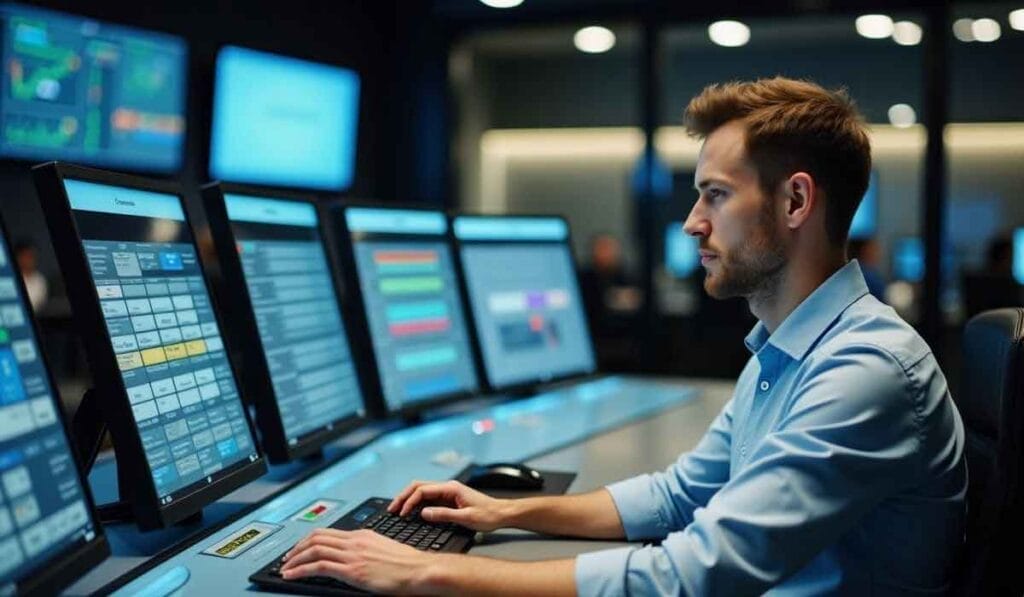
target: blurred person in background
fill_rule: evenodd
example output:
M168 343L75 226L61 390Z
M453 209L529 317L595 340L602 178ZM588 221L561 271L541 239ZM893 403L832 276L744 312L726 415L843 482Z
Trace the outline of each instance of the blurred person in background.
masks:
M20 269L32 308L37 312L41 311L47 302L49 295L49 282L38 268L38 254L35 245L28 241L19 241L14 246L15 259Z

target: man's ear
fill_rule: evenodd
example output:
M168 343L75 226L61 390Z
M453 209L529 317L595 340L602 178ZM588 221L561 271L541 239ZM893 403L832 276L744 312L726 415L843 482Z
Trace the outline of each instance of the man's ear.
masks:
M807 172L796 172L782 183L782 191L787 203L785 221L788 228L795 229L802 227L811 216L819 199L817 188L813 178Z

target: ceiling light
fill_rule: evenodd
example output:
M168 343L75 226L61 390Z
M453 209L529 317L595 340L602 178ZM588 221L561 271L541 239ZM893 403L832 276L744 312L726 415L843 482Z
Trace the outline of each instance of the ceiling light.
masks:
M737 47L745 45L750 40L750 28L742 22L731 20L723 20L712 23L708 28L708 35L713 42L721 46L730 47Z
M518 6L522 4L523 0L479 0L484 4L490 7L495 8L512 8Z
M959 41L966 42L971 42L975 41L975 37L972 31L973 23L973 19L967 18L962 18L956 20L953 24L953 34Z
M858 33L862 36L871 39L882 39L892 36L894 25L893 21L889 16L880 14L869 14L858 17L855 22L855 26Z
M888 117L890 122L894 127L901 128L906 128L911 126L916 123L916 114L914 110L910 105L904 103L900 103L891 106L888 110Z
M1009 21L1010 27L1016 30L1024 31L1024 8L1013 11L1009 13Z
M971 29L974 38L980 42L992 42L998 40L1001 35L1001 29L1000 24L996 20L989 18L983 18L975 20L972 24Z
M921 27L912 21L900 21L895 23L892 36L894 41L899 45L904 46L912 46L917 45L921 42L923 35L923 31Z
M574 43L577 49L586 53L602 53L611 49L615 44L616 39L614 34L610 29L599 26L589 26L581 29L576 32L574 36Z

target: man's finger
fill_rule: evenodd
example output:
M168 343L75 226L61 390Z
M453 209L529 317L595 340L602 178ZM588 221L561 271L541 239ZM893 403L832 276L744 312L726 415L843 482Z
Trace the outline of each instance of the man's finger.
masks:
M388 507L388 512L395 512L401 504L420 486L429 482L418 480L414 480L403 489L391 502Z
M349 550L328 545L319 544L317 545L312 545L291 557L282 568L282 571L289 570L311 562L323 561L336 562L350 562L356 555Z

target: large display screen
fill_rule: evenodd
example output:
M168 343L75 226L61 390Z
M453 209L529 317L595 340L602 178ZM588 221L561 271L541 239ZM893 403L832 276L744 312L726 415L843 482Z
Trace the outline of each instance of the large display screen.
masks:
M470 303L489 381L494 388L546 380L574 373L592 372L595 368L594 356L568 238L568 225L559 218L529 217L462 217L454 219L454 233L460 244L460 254Z
M179 196L66 179L65 187L82 241L113 349L159 500L164 506L198 486L208 485L259 457L225 350L198 258L196 246L187 225Z
M35 160L62 160L127 169L167 172L180 169L185 135L187 47L182 39L164 34L121 27L79 17L18 5L2 4L0 10L3 26L2 55L4 67L0 108L0 155Z
M476 390L478 385L451 253L446 237L447 221L443 213L432 211L349 208L345 213L347 227L352 237L356 267L385 401L389 409L396 410L413 403Z
M287 440L293 446L304 435L328 426L334 422L362 412L363 401L326 254L319 231L319 219L314 205L304 202L225 194L225 204L235 241Z
M26 297L21 293L11 261L0 238L0 587L21 580L63 551L94 539L96 534L88 503L60 417L61 409L50 382L31 323Z
M353 70L229 46L221 49L217 60L210 163L210 175L221 180L279 186L331 190L343 190L352 184L355 167L360 81L359 77Z

